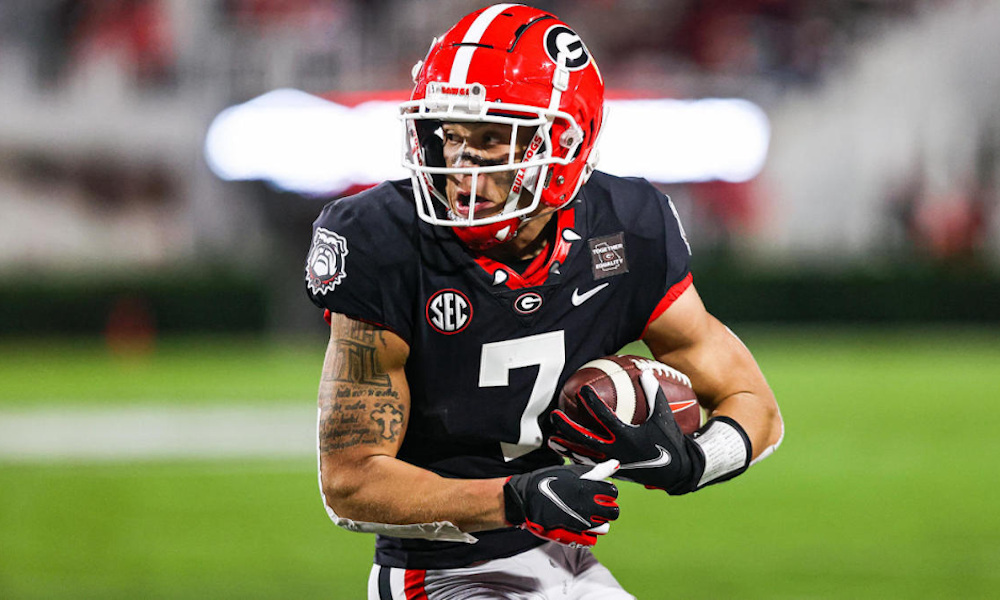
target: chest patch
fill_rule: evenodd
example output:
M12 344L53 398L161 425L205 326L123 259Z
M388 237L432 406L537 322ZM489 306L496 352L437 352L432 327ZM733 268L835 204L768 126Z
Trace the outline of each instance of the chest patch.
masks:
M458 333L465 329L471 321L473 314L473 307L467 296L458 290L452 289L445 289L437 292L430 297L427 303L425 311L427 321L434 330L446 335L450 335Z
M593 276L596 281L604 278L629 272L625 249L623 232L597 238L590 238L588 242L591 255Z
M541 295L535 292L525 292L516 298L513 305L515 310L518 314L525 315L536 312L543 305L543 299Z

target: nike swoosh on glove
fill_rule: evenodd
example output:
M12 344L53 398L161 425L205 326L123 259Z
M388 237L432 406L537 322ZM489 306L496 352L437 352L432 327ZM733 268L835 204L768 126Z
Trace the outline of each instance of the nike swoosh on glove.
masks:
M505 518L512 525L521 527L544 539L572 546L594 546L598 535L604 535L609 529L609 522L618 518L619 510L616 500L618 493L617 486L603 480L611 476L618 467L618 461L610 460L595 466L562 465L545 468L509 477L504 486Z
M551 448L577 462L588 464L613 457L621 462L616 478L640 483L649 488L662 489L673 495L685 494L710 484L730 479L743 472L749 464L750 442L742 427L727 417L713 418L697 432L689 436L683 434L673 417L666 399L652 373L641 373L640 379L649 407L649 416L643 424L637 426L621 422L590 386L584 386L578 394L579 404L585 407L600 427L601 431L593 431L573 421L561 409L552 412L550 419L556 431L548 440ZM705 438L709 445L699 442L697 438L711 431L712 435Z

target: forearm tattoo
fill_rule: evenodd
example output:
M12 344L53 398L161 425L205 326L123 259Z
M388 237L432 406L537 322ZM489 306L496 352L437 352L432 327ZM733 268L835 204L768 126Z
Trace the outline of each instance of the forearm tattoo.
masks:
M329 347L324 363L319 393L320 418L319 429L320 449L322 453L363 445L373 445L396 442L404 428L406 409L379 358L379 351L386 349L384 331L362 322L342 318L335 334L335 342Z

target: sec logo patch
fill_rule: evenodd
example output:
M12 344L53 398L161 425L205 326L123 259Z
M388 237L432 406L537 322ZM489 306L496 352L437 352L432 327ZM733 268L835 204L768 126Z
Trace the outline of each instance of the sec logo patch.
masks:
M445 289L437 292L431 296L427 303L425 311L427 320L431 327L440 333L447 335L452 335L460 332L468 326L473 316L473 307L467 296L455 289Z

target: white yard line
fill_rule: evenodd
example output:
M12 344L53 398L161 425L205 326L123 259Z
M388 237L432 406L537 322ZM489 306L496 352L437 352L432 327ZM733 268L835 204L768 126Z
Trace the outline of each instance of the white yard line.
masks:
M304 403L301 407L195 407L153 406L114 408L47 408L18 410L0 409L0 462L99 461L175 458L282 458L313 456L316 451L316 407Z

